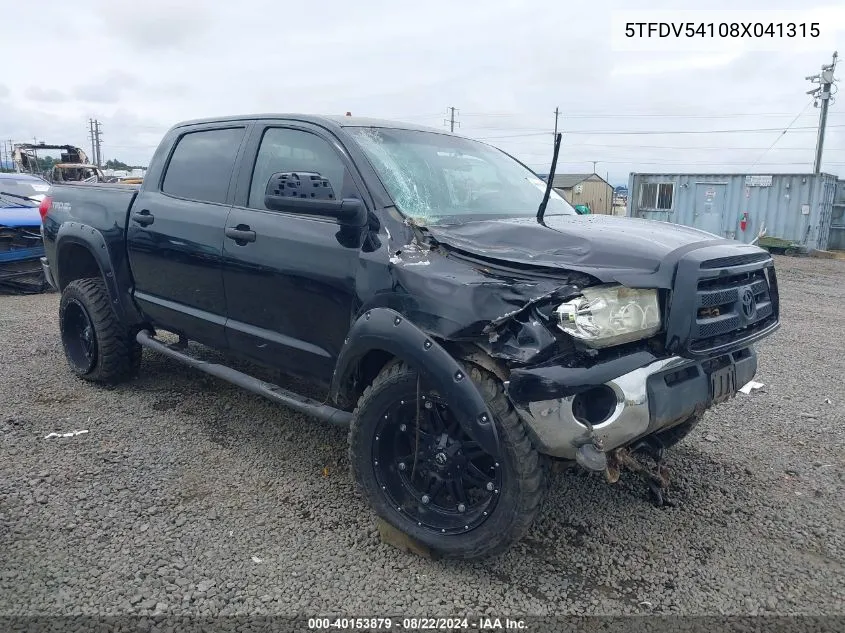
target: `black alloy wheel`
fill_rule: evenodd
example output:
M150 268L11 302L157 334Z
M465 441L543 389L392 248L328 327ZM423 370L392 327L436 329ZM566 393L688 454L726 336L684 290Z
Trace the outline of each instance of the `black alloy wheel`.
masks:
M537 513L545 490L545 460L534 448L522 421L505 395L502 381L476 366L467 367L467 374L486 402L497 430L499 450L495 456L488 454L466 433L447 402L425 384L416 370L401 362L386 365L359 398L349 431L349 455L352 474L360 491L381 519L429 550L432 555L451 558L472 559L501 553L524 535Z
M98 346L93 322L84 305L78 299L70 299L66 304L61 315L61 333L66 355L71 364L81 373L88 373L94 368L97 358Z
M495 508L501 487L501 465L465 433L445 402L430 392L421 394L418 400L399 400L386 408L373 436L372 465L376 479L397 510L405 514L420 527L441 534L456 534L474 529L486 520Z
M81 378L94 382L113 384L129 378L137 373L141 362L141 348L114 309L104 281L100 278L86 278L72 281L63 288L59 308L59 320L62 343L69 366L74 373Z

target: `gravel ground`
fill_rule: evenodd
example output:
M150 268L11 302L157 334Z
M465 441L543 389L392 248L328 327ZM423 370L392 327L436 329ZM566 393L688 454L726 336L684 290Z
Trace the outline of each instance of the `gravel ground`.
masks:
M778 258L783 324L779 332L761 345L759 379L766 387L709 411L696 433L669 454L675 508L652 506L641 483L629 476L613 487L581 472L555 472L543 511L527 538L498 559L464 563L425 560L380 542L372 515L355 493L348 476L345 434L147 351L139 379L109 390L74 379L65 364L57 333L57 295L0 298L0 614L108 614L170 612L205 614L454 614L614 614L623 613L746 614L770 613L845 614L845 459L845 406L842 325L845 320L845 261ZM48 433L88 429L77 437L44 439Z

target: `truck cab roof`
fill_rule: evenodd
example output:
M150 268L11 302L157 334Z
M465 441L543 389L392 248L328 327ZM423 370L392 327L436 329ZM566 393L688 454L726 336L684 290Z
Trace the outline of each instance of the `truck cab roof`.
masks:
M424 131L453 136L458 136L445 130L428 126L386 119L363 117L356 117L341 115L319 115L295 113L259 113L253 114L213 117L184 121L177 124L173 128L185 127L213 123L219 123L258 120L292 120L315 124L327 128L362 127L369 127Z

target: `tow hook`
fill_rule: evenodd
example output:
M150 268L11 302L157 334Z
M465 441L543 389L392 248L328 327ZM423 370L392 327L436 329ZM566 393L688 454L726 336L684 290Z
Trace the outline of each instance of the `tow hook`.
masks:
M669 487L669 469L663 462L663 446L653 441L644 440L628 448L619 448L608 454L605 476L608 483L618 483L623 467L638 474L648 486L650 498L656 507L669 506L676 506L675 502L666 498L665 493Z
M576 453L576 461L579 465L588 470L594 472L606 472L609 466L607 453L602 450L601 441L593 439L580 444L577 448Z

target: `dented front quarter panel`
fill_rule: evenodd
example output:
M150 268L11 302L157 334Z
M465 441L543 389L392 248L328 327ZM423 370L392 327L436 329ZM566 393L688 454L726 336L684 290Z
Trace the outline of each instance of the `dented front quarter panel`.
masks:
M581 287L599 282L589 276L560 269L552 275L536 275L503 267L480 264L447 251L426 238L424 231L405 222L386 222L378 250L364 255L369 262L362 267L365 277L357 282L361 306L359 313L373 307L388 307L402 314L422 330L443 341L473 343L493 357L510 363L523 364L540 361L554 354L557 339L543 319L533 308L540 303L575 296Z

